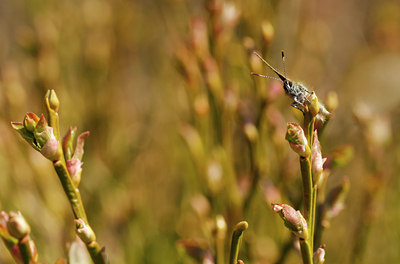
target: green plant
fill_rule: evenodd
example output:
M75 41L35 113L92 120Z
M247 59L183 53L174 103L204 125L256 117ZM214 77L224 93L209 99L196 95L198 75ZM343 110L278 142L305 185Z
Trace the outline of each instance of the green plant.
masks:
M104 246L102 249L96 240L96 236L89 224L78 187L81 179L83 150L85 138L89 135L89 132L85 132L78 136L76 144L74 143L76 135L77 128L70 128L62 140L60 136L59 123L59 101L54 90L48 90L45 97L45 104L47 112L47 119L43 114L39 117L33 113L27 113L24 118L23 122L13 122L12 126L34 149L38 151L46 158L52 162L69 202L74 215L76 232L79 238L83 241L94 263L98 264L109 263L108 259ZM1 231L0 235L16 260L20 260L20 254L24 263L37 263L38 257L33 242L29 237L30 229L27 223L23 219L22 215L11 212L9 215L3 213L3 224L0 223ZM18 245L19 253L13 251L14 245ZM19 230L13 227L12 223L18 223ZM21 226L26 227L21 232ZM18 218L18 222L13 220ZM29 243L33 245L29 248Z

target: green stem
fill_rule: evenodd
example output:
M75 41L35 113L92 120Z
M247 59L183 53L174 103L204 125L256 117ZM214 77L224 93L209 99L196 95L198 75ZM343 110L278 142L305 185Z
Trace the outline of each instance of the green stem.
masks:
M245 231L248 227L248 223L245 221L241 221L243 222L240 222L235 226L232 237L231 247L229 260L229 264L237 264L237 262L239 251L240 246L244 230Z
M109 262L107 255L105 252L105 248L100 248L100 245L95 241L92 242L86 245L87 249L93 260L95 264L108 264Z
M75 185L72 180L68 172L64 156L62 152L61 159L53 162L54 167L60 180L61 184L71 206L75 219L81 219L88 225L89 225L84 207L82 201L79 190ZM49 123L53 130L55 136L58 142L58 147L59 151L63 152L62 149L59 125L59 117L58 112L59 104L58 99L54 91L55 90L49 90L45 96L45 100L46 108L48 113ZM89 243L85 243L88 251L92 259L95 264L100 264L109 263L108 259L103 247L102 250L99 245L95 240Z
M313 203L312 205L313 199L312 200L313 192L313 186L312 182L311 165L310 161L308 158L300 157L300 163L302 179L303 187L303 198L304 208L303 215L307 221L307 224L309 224L309 220L312 218L311 211L312 213Z
M65 163L66 162L59 161L55 161L53 164L61 183L65 193L67 196L73 212L75 219L79 219L79 218L83 219L86 223L88 223L86 214L83 205L80 194L79 189L75 187L70 176L69 176Z
M304 264L308 263L312 263L313 248L314 242L315 219L316 213L317 191L317 187L313 184L312 165L312 159L311 155L308 157L300 157L300 164L302 177L303 187L303 196L304 210L303 214L307 222L308 230L308 236L306 241L300 241L302 255ZM310 149L312 149L312 145L314 134L314 124L315 120L310 112L306 112L304 116L304 127L305 135L307 139Z
M28 236L24 236L18 243L18 247L20 251L22 259L24 264L32 264L37 263L37 261L33 255L32 253L33 253L30 246L30 237Z
M315 208L315 200L314 198L316 193L313 189L311 169L310 159L301 157L300 162L302 178L303 186L303 201L304 205L303 214L307 222L308 232L308 236L307 240L301 240L300 243L302 256L304 264L312 264L312 255L314 226Z
M313 264L313 257L312 248L307 240L304 240L300 239L300 245L303 262L305 264Z

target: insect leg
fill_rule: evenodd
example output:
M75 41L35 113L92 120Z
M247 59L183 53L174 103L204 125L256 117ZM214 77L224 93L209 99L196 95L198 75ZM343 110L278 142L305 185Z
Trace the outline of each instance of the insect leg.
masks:
M296 102L296 99L295 101L291 103L291 106L299 110L304 114L305 114L303 109L303 105L298 102Z

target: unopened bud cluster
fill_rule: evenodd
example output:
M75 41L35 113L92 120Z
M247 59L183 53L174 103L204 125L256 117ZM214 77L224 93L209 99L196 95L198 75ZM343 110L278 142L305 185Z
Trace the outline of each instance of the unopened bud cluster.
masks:
M40 152L43 156L52 161L55 161L61 159L62 153L57 140L54 134L53 127L49 126L47 121L43 114L42 114L40 118L34 113L27 113L24 118L23 122L13 122L12 125L15 130L35 149Z

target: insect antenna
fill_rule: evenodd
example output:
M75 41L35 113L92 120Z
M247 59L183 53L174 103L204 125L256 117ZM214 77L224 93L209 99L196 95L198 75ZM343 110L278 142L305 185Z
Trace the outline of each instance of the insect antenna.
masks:
M263 75L257 73L251 72L251 75L253 75L266 78L273 79L278 81L283 82L283 81L277 78L269 76Z
M281 50L282 58L283 66L283 70L284 76L286 79L286 75L285 62L285 57L284 52L285 51Z
M256 52L252 52L260 59L273 71L278 75L279 79L283 82L287 80L287 78L274 68L265 60L263 59L261 55ZM270 78L269 76L268 78Z

